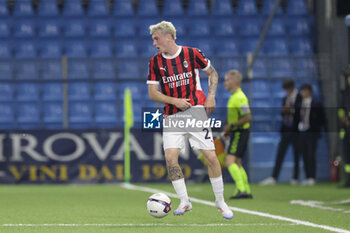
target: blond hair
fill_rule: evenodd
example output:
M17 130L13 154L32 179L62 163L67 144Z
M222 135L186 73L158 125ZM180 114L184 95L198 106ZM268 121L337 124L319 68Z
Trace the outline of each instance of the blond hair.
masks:
M176 30L174 26L171 22L165 21L161 21L160 23L152 25L149 26L151 36L154 32L159 30L160 31L164 34L170 34L175 41L176 37Z
M235 69L231 70L230 70L226 72L226 75L235 79L236 79L240 84L242 80L242 76L241 73L237 70L233 70Z

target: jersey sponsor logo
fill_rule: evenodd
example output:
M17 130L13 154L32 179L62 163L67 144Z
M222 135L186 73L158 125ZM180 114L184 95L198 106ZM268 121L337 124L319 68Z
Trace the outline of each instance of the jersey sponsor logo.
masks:
M192 72L188 72L179 74L174 74L170 76L167 76L169 77L163 76L162 79L164 84L169 84L167 85L171 88L182 86L185 85L189 85L189 79L192 78Z

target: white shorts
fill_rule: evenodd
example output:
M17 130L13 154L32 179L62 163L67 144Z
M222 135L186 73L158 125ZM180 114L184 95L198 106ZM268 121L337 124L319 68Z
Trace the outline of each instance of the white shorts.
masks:
M175 148L184 149L186 137L188 137L191 147L195 149L206 150L215 150L211 128L204 125L196 124L196 122L194 128L192 122L202 121L203 122L208 120L204 107L196 105L190 108L185 111L181 112L168 116L164 118L163 131L163 146L164 150L171 148ZM183 125L180 125L180 120L186 122ZM190 122L187 126L186 123L187 120Z

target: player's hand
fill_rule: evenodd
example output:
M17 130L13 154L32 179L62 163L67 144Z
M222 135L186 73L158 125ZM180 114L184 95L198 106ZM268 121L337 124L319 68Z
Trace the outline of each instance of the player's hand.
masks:
M229 138L229 133L228 132L224 132L224 130L221 134L221 138L225 139L223 140L228 140Z
M288 114L291 113L292 108L289 106L282 106L282 113Z
M175 106L183 111L184 111L191 107L192 105L190 103L190 99L183 98L179 98L175 100L174 104Z
M350 120L346 119L345 123L346 127L350 127Z
M225 133L226 135L230 132L231 128L232 127L228 124L226 124L223 128L224 135Z
M206 110L207 116L208 116L212 113L216 106L215 95L211 95L209 94L206 99L204 106Z
M345 116L341 119L341 123L346 127L350 127L350 120Z
M225 134L224 133L222 137L224 140L228 140L229 139L229 135L226 133Z

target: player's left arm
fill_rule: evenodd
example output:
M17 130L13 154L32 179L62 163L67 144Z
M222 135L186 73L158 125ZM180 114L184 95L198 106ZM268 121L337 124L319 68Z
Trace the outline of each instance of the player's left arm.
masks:
M209 89L208 93L204 106L208 115L210 115L213 110L215 109L216 105L215 96L218 83L218 74L214 67L211 65L209 68L204 71L208 76L209 80Z

